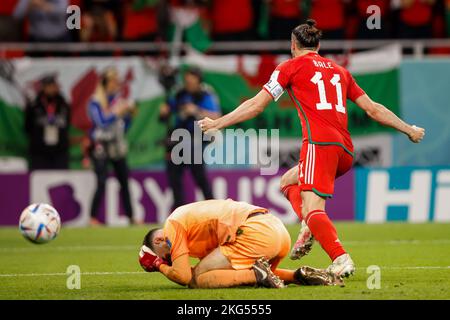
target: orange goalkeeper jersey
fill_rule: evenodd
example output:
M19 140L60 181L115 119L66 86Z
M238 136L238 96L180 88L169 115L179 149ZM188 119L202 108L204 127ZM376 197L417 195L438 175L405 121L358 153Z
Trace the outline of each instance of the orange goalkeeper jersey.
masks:
M245 202L239 202L229 199L225 200L209 200L196 202L179 207L168 217L163 230L165 239L170 248L172 261L184 254L189 254L189 256L202 259L218 246L235 241L237 231L251 213L258 212L267 212L267 209L249 204Z

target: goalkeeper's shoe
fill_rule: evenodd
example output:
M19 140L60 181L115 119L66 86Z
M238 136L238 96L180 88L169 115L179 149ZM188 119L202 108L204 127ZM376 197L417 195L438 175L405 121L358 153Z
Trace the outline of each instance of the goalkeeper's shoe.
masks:
M312 286L314 285L335 286L339 286L344 287L344 282L341 277L337 276L334 274L323 269L318 269L307 266L303 266L296 270L294 274L295 279L297 284L304 285L308 285Z
M299 234L298 238L292 250L291 249L290 259L293 260L297 260L308 254L311 250L314 242L314 238L309 228L303 220L302 223L302 227Z
M256 261L252 267L255 273L257 285L269 288L281 288L285 287L284 282L277 276L271 270L269 262L265 258L261 258Z
M348 277L354 273L355 272L355 268L354 263L351 258L349 254L345 253L335 259L331 265L326 270L340 277Z

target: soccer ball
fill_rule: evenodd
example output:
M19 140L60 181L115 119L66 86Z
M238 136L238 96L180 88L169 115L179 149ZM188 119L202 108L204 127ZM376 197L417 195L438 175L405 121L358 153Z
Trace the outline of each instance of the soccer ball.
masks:
M33 243L40 244L48 242L54 239L59 233L61 225L60 217L56 209L47 204L39 203L30 205L21 213L19 227L20 231L25 238Z

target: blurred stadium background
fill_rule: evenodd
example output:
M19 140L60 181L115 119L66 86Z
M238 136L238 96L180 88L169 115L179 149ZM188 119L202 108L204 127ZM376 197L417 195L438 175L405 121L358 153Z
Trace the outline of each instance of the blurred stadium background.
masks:
M221 0L189 1L175 0L83 1L43 0L34 2L54 5L54 22L39 18L20 8L20 3L33 1L1 0L0 9L0 225L16 225L20 211L31 202L48 202L57 208L66 227L88 225L90 201L95 189L95 175L83 162L83 144L91 125L85 110L103 69L112 65L117 67L128 97L137 101L138 112L127 135L129 146L128 161L131 168L130 184L134 215L148 223L162 222L170 212L172 200L164 169L164 147L162 143L168 129L159 120L159 105L170 95L161 78L161 69L168 65L179 69L173 80L180 84L182 71L188 65L202 68L205 83L213 88L223 113L229 112L245 99L253 96L267 80L277 64L288 57L290 30L311 16L325 32L320 51L349 68L362 88L374 99L384 104L407 121L426 128L428 134L421 144L413 145L403 136L376 124L353 106L349 106L350 127L356 147L355 168L337 182L335 197L330 201L328 212L333 220L369 222L403 221L414 222L450 222L450 216L450 89L450 1L446 0L325 0ZM286 94L278 103L273 103L258 119L242 124L243 129L280 129L280 172L273 176L261 176L257 166L250 164L208 166L208 172L214 196L218 198L231 197L267 207L287 223L295 223L297 219L290 206L278 190L279 180L283 172L297 162L301 133L296 111ZM24 110L27 103L35 98L40 79L50 74L55 75L62 93L71 108L70 145L70 171L28 171L28 140L24 127ZM118 183L111 177L108 181L100 217L107 225L120 226L126 224L120 204ZM74 11L65 12L69 4L81 7L80 29L67 30L66 21ZM368 30L366 22L373 12L366 13L371 4L380 8L381 29ZM202 198L189 175L185 179L187 202ZM235 150L238 157L248 159L248 150Z

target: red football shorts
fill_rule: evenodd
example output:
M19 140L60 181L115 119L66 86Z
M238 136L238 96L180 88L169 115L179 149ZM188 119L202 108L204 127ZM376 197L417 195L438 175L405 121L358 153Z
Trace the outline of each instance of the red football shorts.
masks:
M353 156L346 151L341 146L335 145L320 145L304 142L301 149L299 167L299 173L300 189L303 191L312 191L323 197L332 197L334 190L334 183L336 178L344 174L351 169L353 161Z

